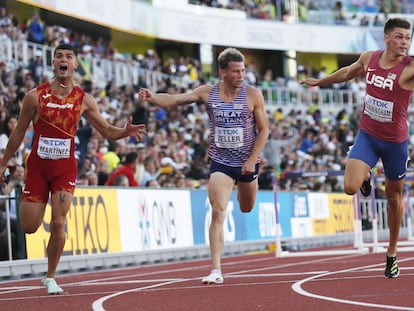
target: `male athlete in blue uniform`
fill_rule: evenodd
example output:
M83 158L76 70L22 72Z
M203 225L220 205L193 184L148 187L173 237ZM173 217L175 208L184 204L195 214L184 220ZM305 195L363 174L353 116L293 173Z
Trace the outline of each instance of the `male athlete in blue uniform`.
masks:
M210 274L201 281L205 284L216 283L223 283L223 277L221 271L221 255L224 243L223 230L223 225L226 214L226 207L236 182L241 212L250 212L254 205L258 186L257 179L260 157L268 138L269 132L267 116L261 91L245 83L245 62L243 54L235 48L227 48L218 55L218 63L221 81L214 85L203 85L190 92L176 95L162 94L155 94L144 88L139 91L140 101L148 101L165 108L177 105L198 102L207 103L208 108L210 131L210 146L208 152L211 162L208 190L210 203L212 207L212 220L209 230L210 247L212 259L212 269Z

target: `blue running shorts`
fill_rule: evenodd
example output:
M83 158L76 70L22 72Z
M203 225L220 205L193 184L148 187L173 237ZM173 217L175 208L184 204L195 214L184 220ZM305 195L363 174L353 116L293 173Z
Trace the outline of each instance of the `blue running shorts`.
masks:
M227 175L233 179L234 179L237 184L237 181L244 182L251 182L257 178L258 177L259 163L256 164L255 169L255 173L246 175L242 175L241 172L241 167L233 167L221 164L216 162L212 160L211 163L210 170L210 174L214 173L215 172L221 172Z
M382 160L385 176L390 180L400 180L404 178L406 174L407 164L409 159L408 156L408 140L400 143L388 142L374 137L360 130L355 140L354 145L350 148L349 158L353 158L361 160L367 164L372 168L376 165L379 159Z

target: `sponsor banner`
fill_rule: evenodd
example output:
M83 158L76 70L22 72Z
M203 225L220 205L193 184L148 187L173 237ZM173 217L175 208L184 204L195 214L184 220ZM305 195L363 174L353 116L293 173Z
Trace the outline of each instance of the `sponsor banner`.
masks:
M274 205L274 195L272 191L258 191L254 209L249 213L241 213L236 192L232 192L227 208L227 212L223 227L224 238L225 242L252 240L262 240L276 237L276 215ZM208 197L207 191L192 191L191 194L193 225L194 235L194 244L209 244L208 232L211 221L211 206ZM290 219L292 216L292 209L290 208L292 200L292 196L288 193L278 193L279 223L279 227L282 237L291 237L291 232Z
M71 207L67 215L67 222L65 227L66 237L65 246L62 255L79 255L117 252L121 251L120 233L119 229L118 208L116 190L113 189L77 188L74 194ZM45 216L41 225L35 234L26 234L27 259L44 258L48 256L46 250L50 235L50 229L51 209L49 203L46 208Z
M212 211L206 190L148 189L125 188L121 189L107 188L78 188L75 192L65 228L66 240L63 255L82 255L87 254L149 250L210 244L208 235ZM279 192L277 196L278 203L279 227L282 238L299 238L333 234L343 232L352 232L354 228L354 213L352 197L341 193L336 194L295 192ZM223 230L225 243L250 240L267 240L276 237L276 214L274 203L275 194L271 191L258 191L254 209L249 213L241 213L237 199L237 194L234 190L229 200ZM46 250L50 235L50 206L47 205L44 221L36 233L31 235L26 235L27 243L27 253L29 259L46 257Z
M133 189L129 188L118 190L118 206L120 223L122 224L120 228L122 251L134 251L159 249L175 247L185 247L193 245L193 231L190 194L190 190L172 190L168 189L156 190Z
M313 228L313 234L314 236L334 234L344 232L353 232L354 228L354 216L353 197L348 195L339 193L323 194L313 193L308 195L310 210L316 211L315 212L312 218Z
M248 221L248 240L258 240L274 238L276 237L276 227L277 223L276 218L276 213L274 201L274 195L273 191L259 191L257 195L255 206L247 219ZM282 238L289 237L291 236L291 229L290 220L292 216L292 208L289 207L292 205L292 197L289 193L283 192L277 193L279 222L279 231Z
M212 207L209 200L207 191L202 190L200 191L192 191L191 196L193 214L194 244L209 244L209 229L211 222ZM223 228L224 242L231 242L235 241L246 240L247 231L246 222L246 214L240 212L239 206L237 201L236 192L233 192L230 197L227 207L227 213L224 221Z
M345 194L336 193L331 193L333 194L328 194L329 204L331 214L330 215L329 222L330 226L329 230L333 233L350 232L354 232L354 222L355 218L354 207L354 202L353 197Z

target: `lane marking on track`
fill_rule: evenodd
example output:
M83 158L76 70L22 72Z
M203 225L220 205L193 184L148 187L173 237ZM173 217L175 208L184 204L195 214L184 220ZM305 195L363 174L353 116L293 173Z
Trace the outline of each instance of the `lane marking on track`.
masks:
M150 286L146 286L141 288L136 288L124 291L117 292L113 294L102 297L97 300L94 301L92 305L92 309L95 311L106 311L103 307L103 303L107 300L124 294L129 293L141 291L146 289L150 289L167 285L175 283L184 282L188 281L190 279L181 279L183 280L178 280L172 281L156 284Z
M385 265L381 263L379 264L370 265L366 266L356 267L348 269L333 271L309 277L296 282L292 285L292 289L298 294L312 298L318 299L340 303L347 304L362 306L367 307L372 307L383 308L389 310L403 310L414 311L414 307L407 307L392 305L362 302L344 299L336 298L328 296L316 294L310 292L303 289L301 286L310 281L313 281L319 278L328 276L333 274L346 273L375 268L376 267ZM414 260L414 256L413 258L407 258L399 261L400 263L406 261Z

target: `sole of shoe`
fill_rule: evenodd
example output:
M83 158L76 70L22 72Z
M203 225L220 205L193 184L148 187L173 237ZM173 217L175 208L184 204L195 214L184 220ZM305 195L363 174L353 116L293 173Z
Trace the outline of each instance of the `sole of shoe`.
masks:
M203 281L202 284L209 285L217 284L221 284L224 282L222 281Z
M393 275L385 275L385 278L395 278L399 277L400 273L400 271L398 271L397 274Z

